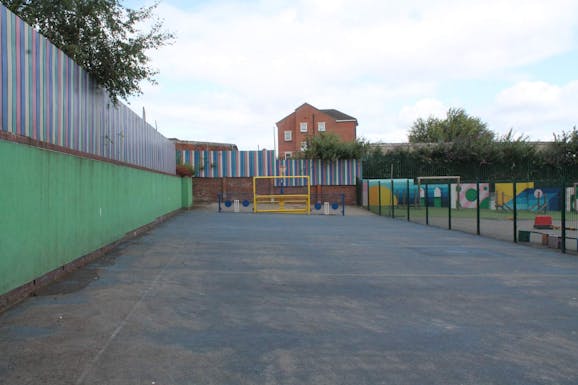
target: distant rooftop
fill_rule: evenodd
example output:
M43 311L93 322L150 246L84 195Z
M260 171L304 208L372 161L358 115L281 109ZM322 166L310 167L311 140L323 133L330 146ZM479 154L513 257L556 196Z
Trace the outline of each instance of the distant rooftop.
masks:
M357 119L353 117L335 109L321 109L320 111L325 113L336 119L338 121L357 121Z
M219 148L223 149L226 148L232 150L238 150L237 144L227 143L210 142L198 141L193 141L181 140L177 138L170 138L168 139L176 144L196 147L201 148L205 147L210 148Z

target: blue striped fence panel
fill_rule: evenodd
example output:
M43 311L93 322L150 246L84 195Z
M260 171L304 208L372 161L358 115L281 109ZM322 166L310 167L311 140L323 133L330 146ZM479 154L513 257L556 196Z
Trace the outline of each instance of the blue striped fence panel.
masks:
M0 130L78 151L173 174L175 173L175 146L124 104L118 103L115 107L105 91L98 87L89 74L41 35L0 4Z
M361 176L361 161L355 160L342 160L330 161L299 159L281 160L275 159L275 151L217 151L183 150L177 152L177 157L182 163L190 165L195 171L195 176L203 178L272 176L291 176L308 175L312 185L356 185L357 181ZM302 183L298 180L287 180L285 185Z

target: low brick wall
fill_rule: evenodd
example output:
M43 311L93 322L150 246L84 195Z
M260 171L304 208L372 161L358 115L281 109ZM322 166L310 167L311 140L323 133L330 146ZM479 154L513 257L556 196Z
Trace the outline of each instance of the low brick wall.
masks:
M207 203L218 202L218 194L229 194L252 195L253 191L252 183L253 179L249 177L243 178L193 178L193 188L194 202ZM319 186L311 186L311 198L312 202L327 199L337 199L341 194L345 194L345 205L356 205L357 196L356 191L356 186ZM278 189L271 187L270 192Z
M251 194L253 193L252 188L252 178L246 177L244 178L193 178L193 196L195 202L208 203L218 202L218 194L232 193Z
M322 200L324 195L326 197L331 197L338 196L344 193L345 205L357 205L357 199L356 186L313 186L311 192L311 198L313 202L318 201L317 196Z

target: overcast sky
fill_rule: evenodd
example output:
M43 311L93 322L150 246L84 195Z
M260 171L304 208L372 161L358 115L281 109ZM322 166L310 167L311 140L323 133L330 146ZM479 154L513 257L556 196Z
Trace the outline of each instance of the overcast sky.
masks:
M147 118L165 136L188 140L235 143L242 149L274 149L274 124L305 102L321 109L335 108L358 119L358 135L371 141L405 142L412 122L419 117L443 117L449 107L464 108L468 114L479 117L496 133L503 134L510 130L534 140L551 140L554 133L570 130L578 121L578 0L406 0L402 1L370 0L228 0L206 1L164 0L156 11L176 37L176 43L153 53L153 66L159 70L158 85L143 85L144 95L130 100L131 106L139 114L145 106ZM127 6L143 5L142 1L124 1Z

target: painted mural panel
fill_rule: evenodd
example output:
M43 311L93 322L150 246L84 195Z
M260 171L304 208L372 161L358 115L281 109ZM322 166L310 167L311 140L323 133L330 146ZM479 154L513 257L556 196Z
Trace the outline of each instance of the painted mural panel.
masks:
M408 199L411 204L417 203L419 198L418 187L411 179L389 179L381 179L379 180L368 180L372 195L378 196L376 190L377 192L380 186L383 190L387 190L390 195L392 188L396 204L406 203ZM389 197L383 204L391 201L391 197L387 195ZM407 193L408 187L409 182L409 197Z
M495 206L499 209L505 206L510 209L513 208L511 204L514 198L513 193L514 190L513 183L495 183ZM534 182L516 182L516 191L519 193L525 190L534 188Z
M457 184L452 184L452 188L455 193L458 197L457 202L459 202L459 207L464 208L477 208L477 190L478 188L476 183L463 183L458 186ZM479 183L479 194L480 208L489 208L490 204L490 187L489 183ZM452 207L456 209L454 200Z
M543 188L528 188L518 193L515 199L516 199L517 210L525 210L537 212L544 211L555 211L561 209L560 199L561 197L561 189L556 187L550 188L541 187ZM505 203L508 207L513 207L513 199Z
M370 194L370 205L379 205L379 188L381 187L382 206L390 205L392 187L395 205L408 203L414 206L425 206L427 195L427 203L429 207L447 207L449 200L452 208L475 209L477 202L477 187L476 183L451 184L449 190L447 184L432 184L417 186L412 179L383 179L379 180L363 180L363 203L366 207L368 202L367 196L368 190ZM508 211L513 210L515 201L518 210L537 212L558 211L562 208L562 192L560 187L542 186L536 187L534 182L516 182L516 198L513 195L514 188L512 183L479 183L480 191L480 209L504 210ZM574 187L566 187L565 206L567 211L577 211L578 201ZM452 199L448 199L450 190Z
M78 151L169 173L175 174L175 157L174 144L165 138L130 109L121 103L114 105L105 91L98 87L92 78L74 62L45 38L0 4L0 130Z
M416 185L412 179L393 179L383 179L379 180L369 180L368 183L373 188L378 189L378 185L390 193L392 188L395 196L395 202L419 206L425 206L427 197L428 206L433 207L447 207L450 201L452 208L476 208L477 204L477 186L475 183L451 184L446 184L433 183ZM490 183L480 183L480 208L489 208L490 204ZM376 191L374 196L379 197Z
M382 186L374 184L369 187L369 205L372 206L392 206L390 205L397 206L399 203L398 195L392 194L391 187L384 185Z

